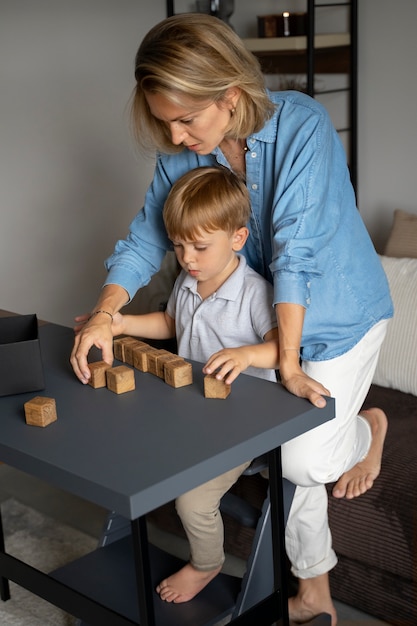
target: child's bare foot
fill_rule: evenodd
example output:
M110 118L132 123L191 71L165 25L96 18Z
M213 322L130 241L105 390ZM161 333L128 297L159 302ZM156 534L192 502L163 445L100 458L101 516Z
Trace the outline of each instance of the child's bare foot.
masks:
M289 598L288 604L290 624L301 624L308 622L321 613L328 613L331 617L331 626L336 626L337 622L337 614L330 593L328 574L327 573L311 579L299 579L299 589L297 595Z
M201 571L194 568L191 563L187 563L183 568L171 576L161 582L156 589L162 600L168 602L181 603L190 601L193 598L221 571L221 567L210 571Z
M372 434L372 442L368 453L364 460L358 463L348 471L341 476L334 487L332 493L334 497L352 499L363 494L372 487L375 480L378 476L380 472L383 447L388 425L387 417L381 409L377 408L373 408L366 411L362 411L361 415L367 420L370 425Z

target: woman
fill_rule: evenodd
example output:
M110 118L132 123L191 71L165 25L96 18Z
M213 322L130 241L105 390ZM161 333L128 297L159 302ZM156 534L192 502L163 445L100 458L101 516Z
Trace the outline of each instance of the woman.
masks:
M314 100L298 92L268 93L257 61L229 26L213 17L200 14L184 14L166 19L148 32L136 55L136 86L131 113L137 138L142 146L156 150L158 155L153 181L146 195L145 204L132 223L127 240L117 242L114 254L107 260L108 278L86 325L84 316L79 317L71 361L75 372L84 384L89 380L87 355L92 345L101 348L104 360L112 362L112 317L158 269L170 244L162 222L162 207L172 185L184 173L199 166L223 164L244 178L251 197L250 235L243 251L249 265L273 283L280 344L280 372L283 384L292 394L309 399L316 407L323 407L329 394L336 398L336 418L286 444L282 449L283 474L298 486L287 525L286 545L293 572L299 580L298 594L289 600L290 619L301 623L324 611L330 614L334 626L338 618L329 591L328 572L336 563L328 526L326 483L336 481L333 496L353 498L370 488L379 472L387 419L379 408L357 415L370 385L392 307L385 275L357 210L342 146L325 110ZM188 597L186 586L195 583L174 575L158 586L162 599Z

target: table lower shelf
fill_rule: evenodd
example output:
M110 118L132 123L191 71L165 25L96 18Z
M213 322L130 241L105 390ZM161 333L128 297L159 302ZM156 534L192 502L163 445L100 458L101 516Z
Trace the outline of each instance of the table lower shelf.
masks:
M97 602L135 622L140 624L132 541L130 535L95 551L51 573L50 576L80 592ZM211 626L232 612L241 586L241 579L221 573L192 601L181 604L165 603L154 593L155 621L157 626ZM153 588L164 578L177 570L184 565L183 561L153 546L150 546L150 554Z

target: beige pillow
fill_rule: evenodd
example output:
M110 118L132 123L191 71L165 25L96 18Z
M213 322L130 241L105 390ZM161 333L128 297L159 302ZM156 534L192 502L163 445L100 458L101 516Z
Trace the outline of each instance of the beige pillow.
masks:
M387 276L394 305L394 316L389 325L386 337L382 346L373 382L378 385L417 395L417 258L397 258L381 256L381 261Z
M394 211L393 225L384 251L384 256L395 257L400 257L417 258L417 215L398 209Z

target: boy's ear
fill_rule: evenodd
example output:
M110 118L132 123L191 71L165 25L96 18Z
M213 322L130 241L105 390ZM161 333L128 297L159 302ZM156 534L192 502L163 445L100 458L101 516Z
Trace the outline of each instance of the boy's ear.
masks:
M249 235L249 229L246 227L242 227L238 229L234 232L233 239L233 250L236 251L240 251L244 246Z

